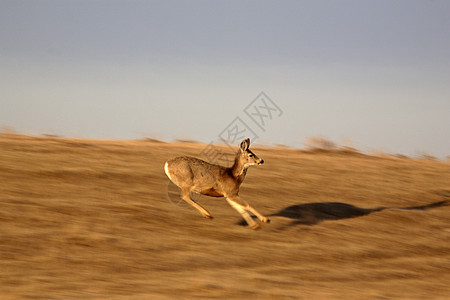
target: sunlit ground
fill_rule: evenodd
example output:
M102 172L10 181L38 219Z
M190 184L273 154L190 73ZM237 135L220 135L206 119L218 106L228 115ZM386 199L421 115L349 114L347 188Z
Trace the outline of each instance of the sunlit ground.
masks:
M449 296L450 268L450 163L444 162L364 155L350 151L305 151L281 148L252 148L265 161L264 165L251 168L241 188L241 196L262 213L270 216L272 222L256 232L242 225L240 216L221 198L196 197L197 201L215 216L212 220L202 218L198 212L176 198L163 169L165 160L180 155L197 156L206 145L189 143L163 143L155 141L100 141L1 135L0 144L0 299L106 299L203 298L241 298L276 299L283 298L318 299L443 299Z

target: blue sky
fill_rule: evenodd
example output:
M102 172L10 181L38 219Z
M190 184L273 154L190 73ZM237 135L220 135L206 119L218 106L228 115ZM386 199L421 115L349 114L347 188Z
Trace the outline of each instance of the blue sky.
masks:
M127 139L154 137L166 140L188 138L207 143L218 140L218 135L238 116L258 134L260 144L283 144L301 148L305 139L312 136L324 136L339 143L351 141L354 146L363 150L377 149L392 153L414 154L423 150L443 158L450 152L450 1L153 1L44 1L0 0L0 125L13 127L20 133L35 134L49 133L73 137ZM262 131L244 114L244 109L263 90L283 111L282 116L272 119Z

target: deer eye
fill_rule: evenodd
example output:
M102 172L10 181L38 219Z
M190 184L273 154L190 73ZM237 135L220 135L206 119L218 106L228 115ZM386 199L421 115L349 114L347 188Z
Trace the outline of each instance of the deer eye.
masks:
M249 156L250 157L254 157L254 155L250 153Z

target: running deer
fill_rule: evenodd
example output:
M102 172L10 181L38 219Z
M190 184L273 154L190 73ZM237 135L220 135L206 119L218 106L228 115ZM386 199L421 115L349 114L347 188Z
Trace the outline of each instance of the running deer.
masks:
M232 167L225 167L218 165L209 163L199 159L185 156L177 157L166 162L164 168L166 174L172 182L181 189L181 198L199 211L205 218L212 218L210 213L190 197L191 191L196 193L214 197L225 197L229 204L242 215L250 228L255 229L260 227L252 218L249 213L253 214L261 221L267 223L271 221L269 219L258 212L244 200L240 199L239 194L239 188L243 181L246 175L248 167L252 165L260 165L265 162L253 153L249 148L251 140L247 138L243 140L237 153Z

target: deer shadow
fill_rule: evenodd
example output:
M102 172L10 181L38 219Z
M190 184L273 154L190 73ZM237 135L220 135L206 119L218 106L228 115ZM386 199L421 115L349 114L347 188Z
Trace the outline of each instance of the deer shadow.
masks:
M357 207L349 204L336 202L310 203L289 206L270 216L279 216L295 220L288 226L301 225L314 225L327 220L338 220L359 217L368 215L374 212L382 211L388 209L415 210L425 210L438 207L447 206L450 204L450 200L444 200L421 206L403 207L386 207L384 206L370 209Z

